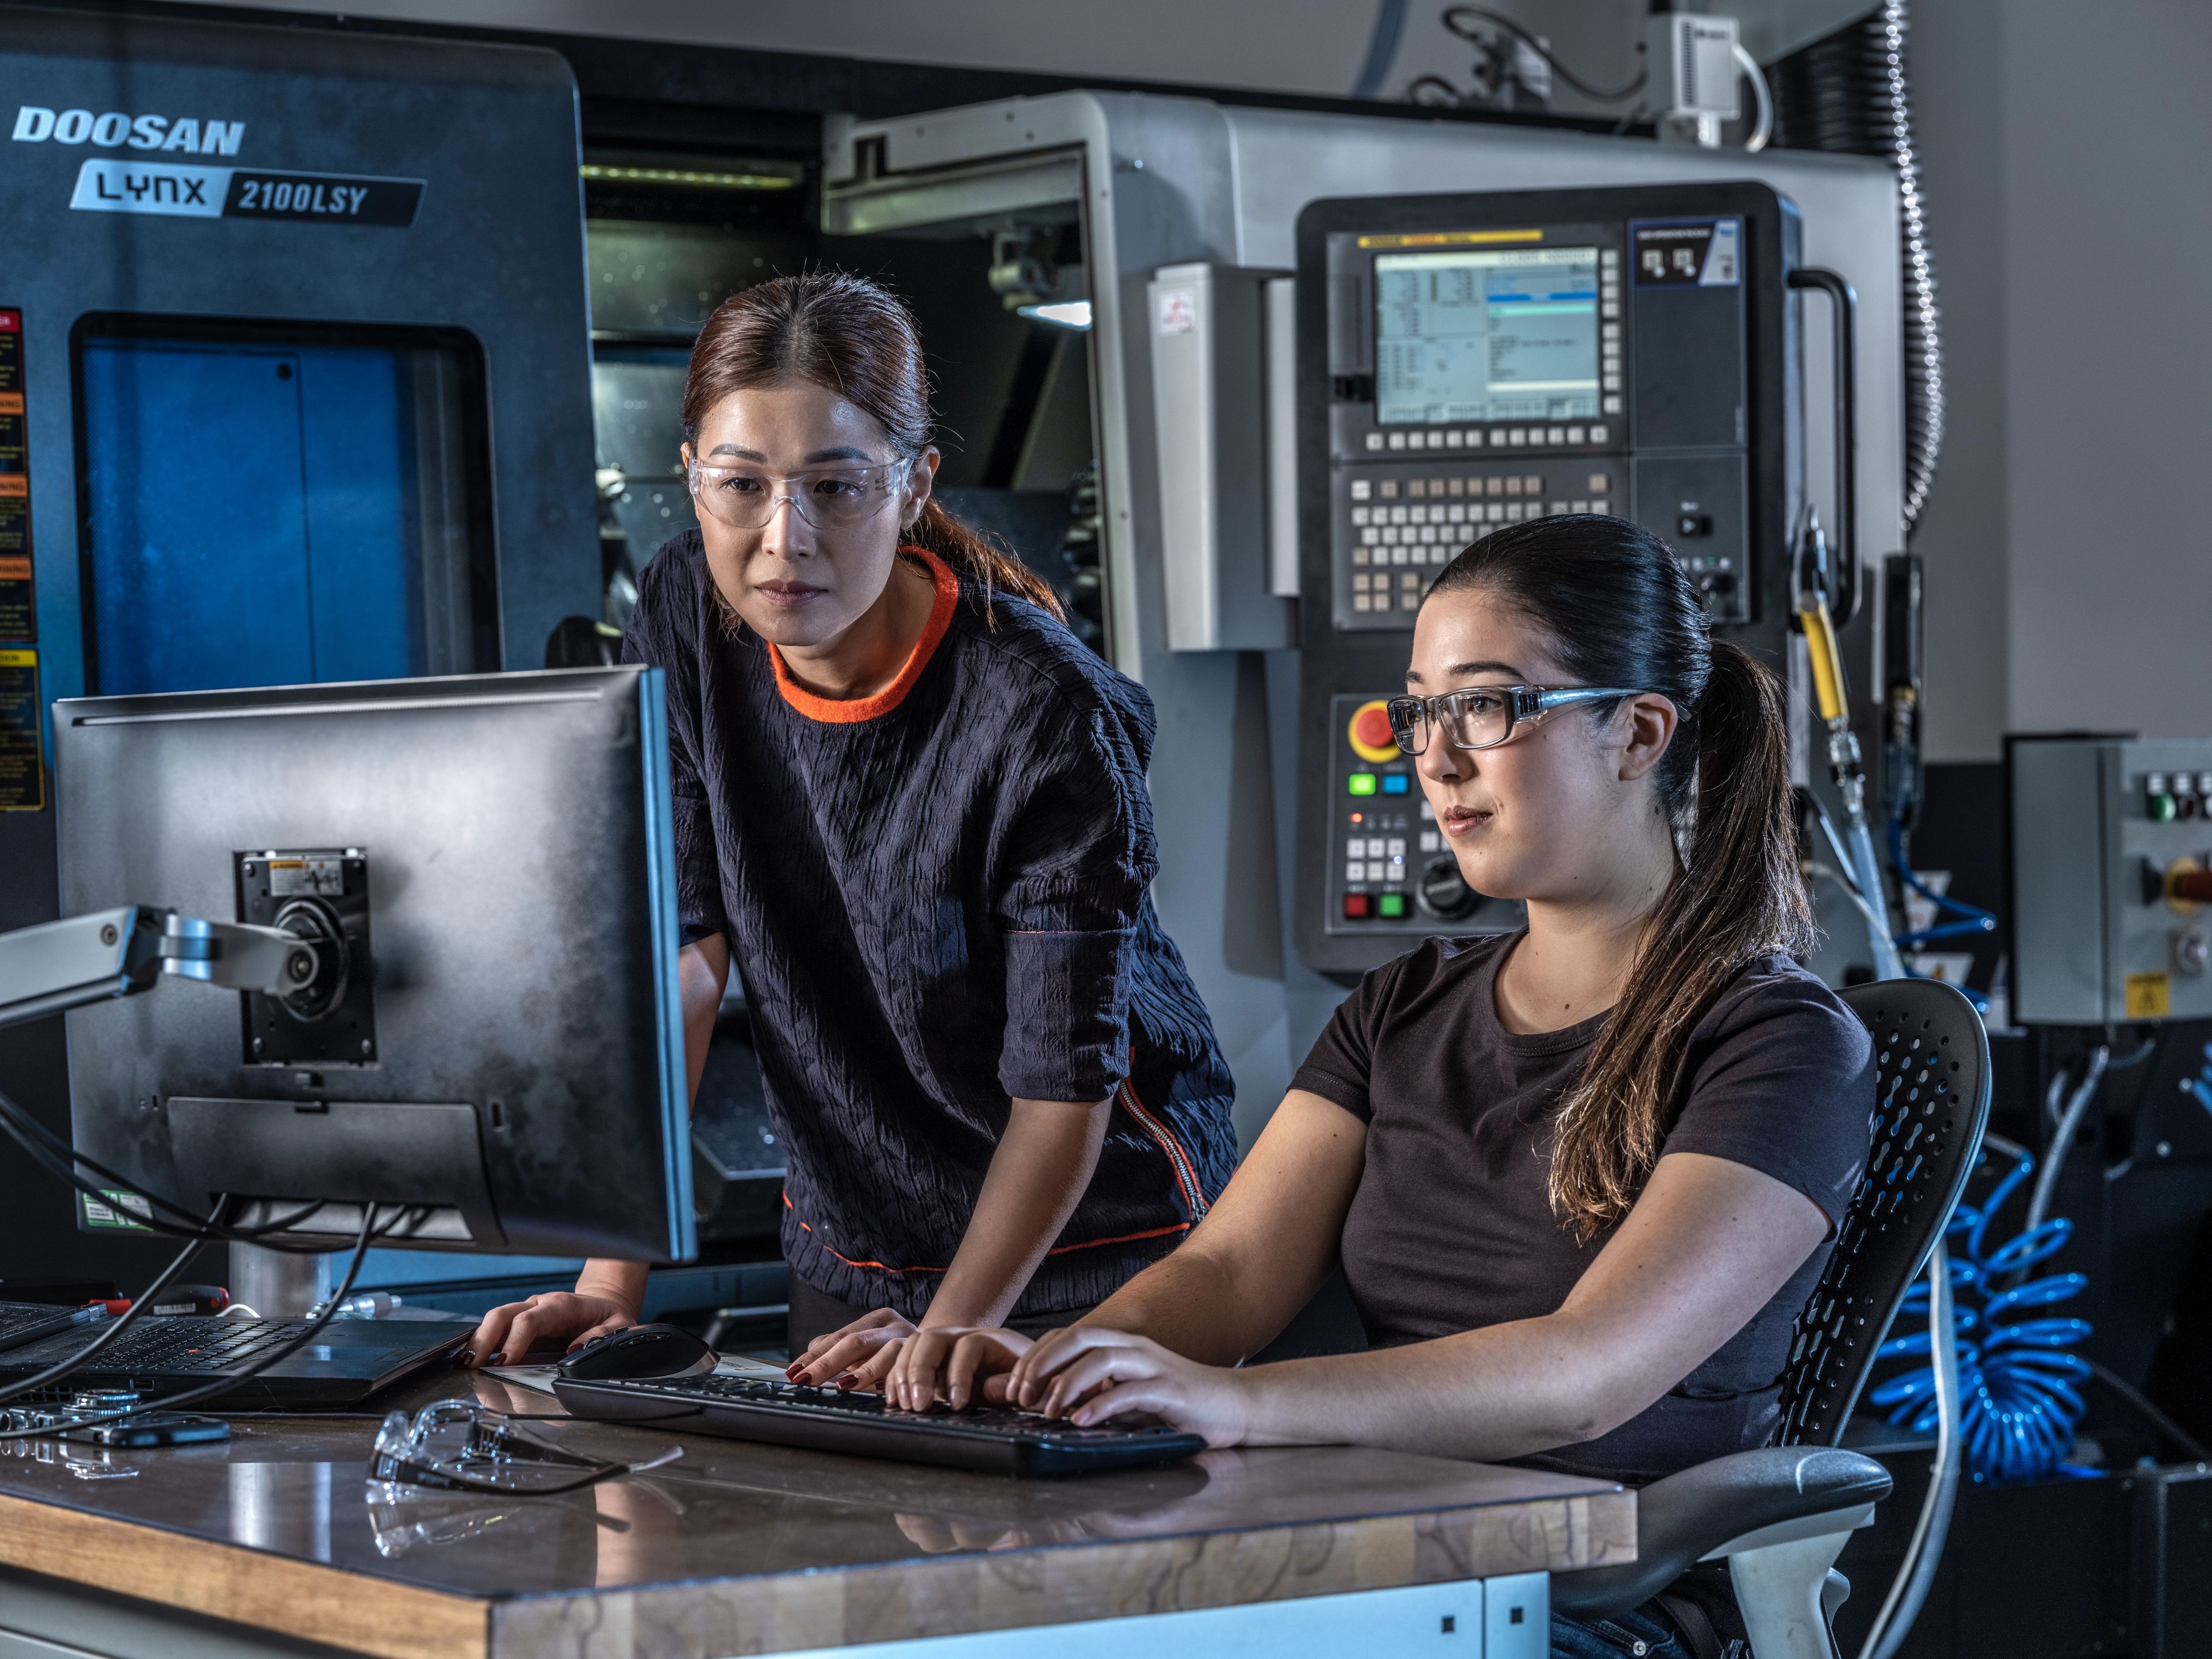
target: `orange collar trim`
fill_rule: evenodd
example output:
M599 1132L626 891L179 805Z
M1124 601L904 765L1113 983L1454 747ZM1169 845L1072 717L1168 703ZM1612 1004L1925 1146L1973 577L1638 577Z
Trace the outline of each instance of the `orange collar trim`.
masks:
M791 708L807 718L823 723L848 724L871 720L895 710L919 678L948 629L958 597L958 581L950 568L938 556L919 546L905 546L899 553L922 562L933 577L936 596L926 626L895 679L883 690L867 698L843 700L827 698L809 690L794 680L779 649L771 643L768 648L779 693Z

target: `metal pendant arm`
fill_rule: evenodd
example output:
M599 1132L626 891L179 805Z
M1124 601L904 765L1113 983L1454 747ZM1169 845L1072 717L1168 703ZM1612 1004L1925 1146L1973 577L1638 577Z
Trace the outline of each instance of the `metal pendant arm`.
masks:
M186 917L153 907L125 906L0 934L0 1028L151 988L163 974L193 979L216 988L289 995L313 983L319 969L318 953L305 939L279 929Z

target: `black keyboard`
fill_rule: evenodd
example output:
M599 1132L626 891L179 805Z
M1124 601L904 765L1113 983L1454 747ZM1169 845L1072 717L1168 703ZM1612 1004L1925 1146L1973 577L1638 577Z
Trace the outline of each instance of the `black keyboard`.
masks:
M1053 1476L1158 1464L1185 1459L1205 1449L1202 1437L1166 1427L1109 1425L1086 1428L1012 1408L982 1406L916 1413L890 1407L879 1395L795 1384L767 1377L711 1373L682 1377L592 1382L556 1379L554 1391L572 1415L597 1420L665 1421L696 1417L681 1427L750 1441L1023 1476Z
M0 1302L0 1352L46 1335L90 1318L95 1310L42 1304Z

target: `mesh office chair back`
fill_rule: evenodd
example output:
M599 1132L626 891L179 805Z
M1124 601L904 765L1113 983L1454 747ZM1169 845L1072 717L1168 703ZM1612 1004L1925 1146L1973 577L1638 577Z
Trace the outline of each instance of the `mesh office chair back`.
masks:
M1839 1438L1901 1299L1923 1269L1978 1160L1990 1095L1989 1045L1978 1013L1956 988L1932 980L1904 980L1855 987L1842 994L1875 1037L1878 1076L1869 1159L1821 1279L1797 1319L1782 1391L1782 1443L1834 1445Z

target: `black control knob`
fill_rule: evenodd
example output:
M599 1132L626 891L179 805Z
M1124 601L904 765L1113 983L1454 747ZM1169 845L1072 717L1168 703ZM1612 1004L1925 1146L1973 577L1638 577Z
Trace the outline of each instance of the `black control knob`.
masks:
M1710 599L1724 598L1734 592L1737 585L1735 577L1729 571L1715 569L1701 573L1696 580L1696 585L1700 593Z
M1481 903L1481 896L1465 882L1453 857L1444 854L1431 859L1424 867L1417 889L1418 902L1425 910L1443 921L1459 921L1471 915Z

